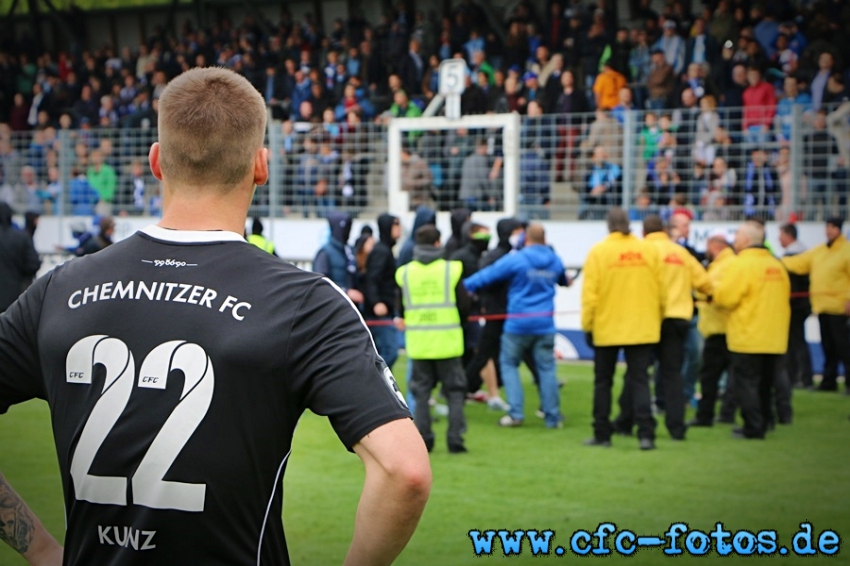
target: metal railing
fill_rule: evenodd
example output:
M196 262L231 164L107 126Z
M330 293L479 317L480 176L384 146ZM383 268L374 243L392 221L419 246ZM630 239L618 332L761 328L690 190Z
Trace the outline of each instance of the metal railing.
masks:
M526 117L521 118L519 211L523 216L556 219L602 219L610 205L624 206L635 220L653 212L665 216L677 209L689 209L698 220L735 220L754 216L769 220L818 220L833 215L847 215L848 167L850 160L850 103L818 114L801 105L786 105L778 109L728 108L659 111L630 111ZM140 128L65 130L48 129L22 133L0 128L0 200L9 202L17 213L80 215L159 215L162 189L147 167L147 153L156 136L155 127ZM385 123L338 124L270 123L267 140L271 155L269 184L257 190L250 214L271 218L323 216L333 208L372 218L387 209L387 139ZM415 170L417 186L441 210L471 203L464 198L473 180L481 194L493 196L482 204L497 207L502 194L501 131L409 131L404 137L402 173Z

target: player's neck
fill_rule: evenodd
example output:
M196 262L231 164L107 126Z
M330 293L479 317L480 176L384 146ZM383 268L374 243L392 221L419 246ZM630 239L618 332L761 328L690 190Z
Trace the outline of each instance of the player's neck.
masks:
M222 230L230 231L242 235L244 231L247 214L247 207L249 200L242 195L242 191L236 191L226 194L199 194L195 192L177 193L166 190L164 194L162 218L158 224L160 227L178 230L192 230L199 231Z

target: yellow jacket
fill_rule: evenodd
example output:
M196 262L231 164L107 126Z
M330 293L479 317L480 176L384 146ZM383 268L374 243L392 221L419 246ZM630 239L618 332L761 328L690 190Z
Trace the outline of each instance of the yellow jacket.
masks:
M724 267L723 276L714 292L713 300L716 305L730 311L727 327L727 344L730 351L738 353L759 354L784 354L787 349L790 320L790 279L781 262L765 248L749 248L742 251Z
M727 331L727 324L729 311L720 307L712 301L700 305L700 314L698 328L703 337L708 337L714 335L725 335ZM735 253L731 247L725 249L709 264L707 272L713 288L717 288L723 275L725 266L728 265L728 260L735 258Z
M695 289L707 295L711 294L712 286L706 271L700 263L683 247L670 240L669 236L663 232L657 232L646 235L645 240L653 244L657 249L661 263L662 275L661 286L666 293L664 318L691 320L693 316L693 300L692 291Z
M665 297L661 289L661 266L656 247L650 243L630 235L613 233L591 249L584 264L582 295L582 327L585 332L592 332L595 346L633 345L657 343L660 339L660 329Z
M810 276L810 287L812 310L818 314L844 315L845 305L850 299L850 244L844 235L840 235L830 247L825 244L820 245L798 255L788 256L781 259L788 270L797 274Z

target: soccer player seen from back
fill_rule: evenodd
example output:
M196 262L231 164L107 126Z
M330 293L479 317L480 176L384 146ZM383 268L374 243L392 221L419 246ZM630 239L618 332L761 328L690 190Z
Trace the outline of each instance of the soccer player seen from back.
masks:
M199 68L181 74L164 89L159 102L159 140L150 149L150 170L164 185L162 221L98 253L65 263L40 279L0 317L0 415L12 405L38 397L49 403L64 493L67 527L64 552L0 474L0 537L34 565L149 565L228 564L287 565L289 560L282 522L282 477L291 453L294 428L305 409L327 417L344 446L358 455L365 465L365 479L345 565L390 564L405 546L416 527L430 492L431 474L427 451L389 369L378 354L363 320L343 292L325 277L298 269L245 241L242 235L255 188L268 180L268 150L263 148L266 114L263 99L247 80L227 69Z

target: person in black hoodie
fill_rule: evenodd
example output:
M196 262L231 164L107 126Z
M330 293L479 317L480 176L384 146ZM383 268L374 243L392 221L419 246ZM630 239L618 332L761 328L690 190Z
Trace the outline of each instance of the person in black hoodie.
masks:
M469 392L476 392L484 384L487 390L487 402L490 409L507 411L509 407L499 394L500 370L498 361L500 356L501 340L504 324L504 319L489 319L480 333L476 354L466 366L468 387ZM499 240L497 247L484 254L479 261L479 269L489 266L520 246L524 230L522 222L512 218L499 220L496 229ZM498 316L505 315L507 311L507 300L508 282L483 288L478 294L480 305L480 312L486 316ZM538 383L536 367L532 356L526 356L524 360Z
M313 263L313 271L324 275L339 287L344 290L354 303L363 303L363 294L355 288L357 272L356 261L352 248L347 243L349 239L352 226L352 218L350 214L342 212L331 212L328 216L328 221L330 228L330 237L327 242L317 253Z
M34 247L31 237L26 233L17 229L12 226L12 210L7 203L0 203L0 312L4 311L15 301L35 275L41 265L41 261Z
M364 303L366 320L379 323L369 327L379 354L391 370L398 356L397 330L392 322L395 314L398 290L395 280L396 261L392 250L401 233L400 220L395 216L385 213L378 217L379 239L367 260L364 287Z
M446 259L450 258L454 252L461 247L463 238L463 228L466 222L470 221L471 213L467 208L458 208L451 212L451 222L452 234L445 244L443 249Z
M462 274L462 279L466 279L478 271L480 259L489 246L490 238L490 231L486 226L468 221L463 228L463 245L450 256L448 260L460 261L463 267ZM462 360L464 368L471 362L476 353L480 330L479 322L465 320L463 324L464 344L464 353ZM477 300L473 300L471 304L471 311L474 315L479 313L479 305Z

